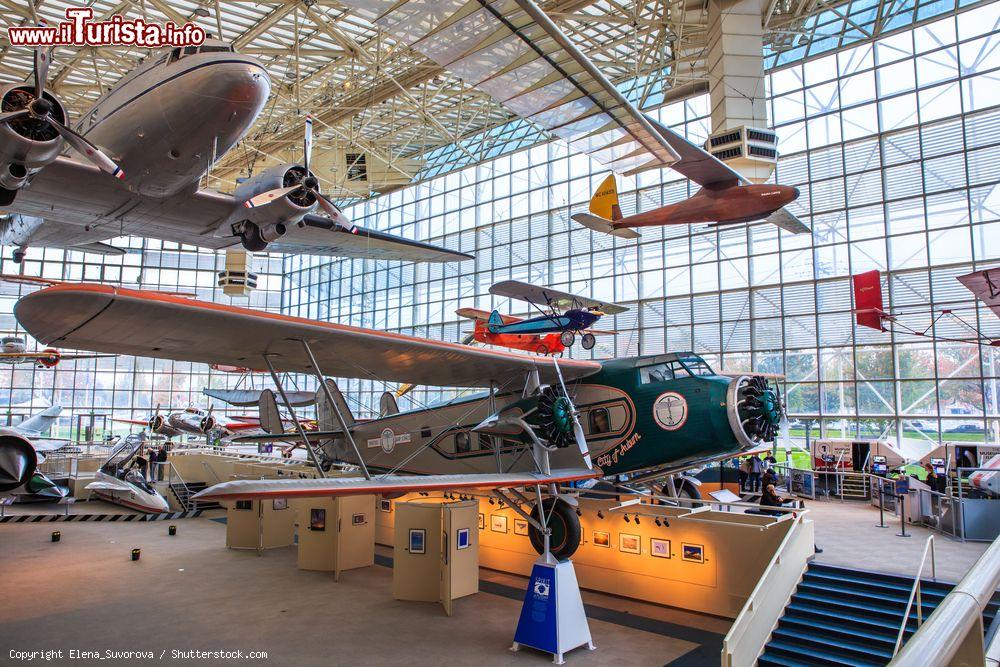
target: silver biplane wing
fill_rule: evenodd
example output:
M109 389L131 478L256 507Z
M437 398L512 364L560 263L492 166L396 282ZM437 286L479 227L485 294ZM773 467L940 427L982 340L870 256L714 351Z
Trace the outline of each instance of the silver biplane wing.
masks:
M303 340L312 348L323 375L448 387L488 387L491 382L502 387L521 387L531 372L537 370L539 382L546 384L558 382L558 372L553 358L526 355L300 318L151 292L94 284L69 284L63 283L28 294L19 300L13 310L23 329L44 344L56 343L74 349L246 367L260 363L266 356L277 371L313 373ZM597 373L602 366L596 361L565 359L557 362L567 382Z
M323 478L311 479L239 480L220 483L195 494L191 499L201 501L230 501L246 499L320 497L429 491L446 491L458 489L497 489L565 483L594 479L600 476L600 472L582 468L578 469L555 469L548 475L530 472L481 474L415 475L386 476L369 479L358 477Z
M258 406L262 389L235 389L231 390L210 388L203 388L202 393L207 396L223 401L227 404L240 407ZM316 398L315 391L287 391L286 393L293 407L300 407L314 405Z
M476 0L446 0L439 2L384 0L342 0L359 15L497 101L514 114L535 123L616 172L629 174L653 168L669 167L680 158L666 140L657 133L645 116L614 87L576 45L530 0L497 0L489 3Z
M539 306L546 305L563 310L575 307L592 308L598 308L608 315L613 315L628 311L627 307L611 303L602 302L597 300L519 281L509 280L496 283L490 287L489 292L494 295L525 301Z

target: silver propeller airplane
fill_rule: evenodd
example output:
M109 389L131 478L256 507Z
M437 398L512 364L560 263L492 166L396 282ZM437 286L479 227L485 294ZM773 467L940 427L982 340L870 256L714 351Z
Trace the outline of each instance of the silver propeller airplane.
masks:
M153 54L104 94L72 130L63 104L45 87L50 53L37 48L33 83L0 85L0 205L9 215L0 224L0 244L16 246L14 261L22 261L28 246L70 248L105 254L123 254L123 250L105 242L118 236L133 235L216 249L241 246L249 250L408 261L446 262L470 259L466 254L356 226L320 191L317 177L308 169L312 140L311 119L306 120L303 163L273 166L239 184L232 195L199 188L199 181L213 163L235 145L253 125L271 92L267 70L254 58L236 53L228 43L210 39L200 46L169 49ZM62 154L68 144L73 153Z

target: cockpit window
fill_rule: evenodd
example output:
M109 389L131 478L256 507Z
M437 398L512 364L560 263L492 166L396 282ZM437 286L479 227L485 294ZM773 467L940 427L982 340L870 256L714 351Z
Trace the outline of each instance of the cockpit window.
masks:
M221 52L233 52L233 48L231 46L219 45L204 45L200 47L200 53Z
M708 375L714 375L714 372L708 364L704 360L699 357L686 357L679 360L681 362L691 375L697 376Z
M189 46L184 48L183 53L184 56L196 54L198 51L198 46Z
M181 48L174 48L170 53L168 63L172 63L178 60L181 56Z
M674 361L644 367L640 368L640 379L643 384L673 380L679 377L686 377L689 375L680 363Z

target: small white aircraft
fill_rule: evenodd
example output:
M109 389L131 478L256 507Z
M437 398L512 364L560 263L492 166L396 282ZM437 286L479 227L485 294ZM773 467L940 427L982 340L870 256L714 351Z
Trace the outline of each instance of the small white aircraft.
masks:
M143 437L133 434L123 440L95 474L95 479L84 488L93 492L106 501L149 513L164 513L169 511L169 505L165 498L144 478L136 463L136 458L146 441Z
M82 354L66 354L54 348L48 348L38 351L28 351L26 341L23 337L15 336L0 337L0 363L12 364L33 363L39 368L53 368L61 361L65 361L89 359L110 358L115 355Z
M169 412L165 415L160 412L160 405L157 405L155 412L148 420L121 419L117 418L112 421L148 427L151 432L169 439L182 435L205 436L216 428L226 434L242 432L259 428L259 422L253 418L237 419L213 415L214 407L210 406L208 410L190 406L182 411Z

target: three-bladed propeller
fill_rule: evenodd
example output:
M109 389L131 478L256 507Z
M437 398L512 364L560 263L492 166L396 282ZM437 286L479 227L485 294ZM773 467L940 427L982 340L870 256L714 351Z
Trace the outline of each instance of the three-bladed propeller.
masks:
M51 54L40 47L36 47L34 57L34 81L35 87L33 99L30 93L26 93L26 97L31 98L26 107L19 110L0 115L0 124L29 118L47 123L53 129L72 147L101 170L119 179L124 178L124 172L114 161L87 139L62 123L53 116L54 104L46 98L44 86L48 71Z
M316 199L318 204L337 225L351 233L357 233L357 228L332 202L318 190L318 180L310 170L313 123L311 115L307 115L305 123L303 172L299 182L291 186L278 188L263 192L245 201L244 206L248 208L254 208L268 204L301 190L312 194Z

